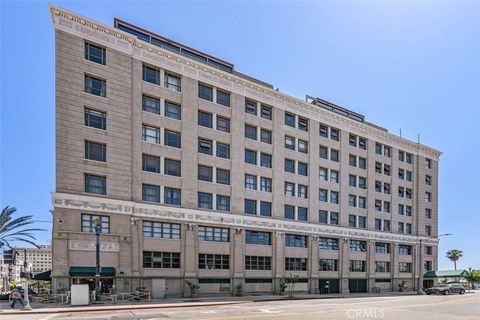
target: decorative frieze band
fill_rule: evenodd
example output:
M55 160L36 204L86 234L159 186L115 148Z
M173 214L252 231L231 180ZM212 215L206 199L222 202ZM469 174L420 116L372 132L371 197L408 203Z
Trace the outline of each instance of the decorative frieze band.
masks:
M329 124L359 135L365 136L366 138L373 137L377 141L388 144L399 145L412 153L438 159L441 153L437 150L424 145L418 144L383 131L366 124L360 123L328 111L298 99L232 74L204 65L193 60L140 40L127 33L114 28L91 20L63 9L50 5L52 20L55 28L92 41L96 41L111 48L132 56L137 59L171 69L178 73L195 79L208 81L218 86L241 95L253 97L259 101L308 117L321 122L327 119Z
M95 251L96 249L96 245L94 241L82 240L68 240L68 246L69 250L90 251ZM104 241L100 242L100 251L103 252L119 252L119 244L115 242L102 242Z
M282 234L286 232L294 232L305 233L314 236L331 236L336 237L349 238L417 244L421 241L425 244L438 244L438 239L432 238L420 237L363 230L359 230L341 227L321 225L317 225L301 222L286 221L282 220L209 211L206 211L159 205L155 205L97 197L57 193L52 193L53 206L57 208L97 211L108 213L129 215L133 217L154 218L186 223L189 229L194 228L193 225L201 223L209 223L222 225L237 228L250 228L265 229Z

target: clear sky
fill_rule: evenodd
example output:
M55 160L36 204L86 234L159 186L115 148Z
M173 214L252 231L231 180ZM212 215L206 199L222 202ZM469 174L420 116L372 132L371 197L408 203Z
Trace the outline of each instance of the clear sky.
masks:
M283 92L302 99L308 94L326 99L365 115L367 120L385 127L397 135L401 127L404 137L416 141L419 133L421 142L441 150L439 220L440 233L453 233L452 237L441 237L439 267L453 269L453 264L444 258L445 251L455 248L463 250L464 256L459 263L460 268L472 266L480 268L480 205L474 201L480 200L480 2L445 1L353 2L137 2L85 2L54 2L60 6L109 25L117 17L235 64L236 70L272 84ZM47 2L1 2L1 206L16 206L22 214L33 214L37 220L50 220L51 194L55 187L54 108L54 35ZM50 231L39 235L42 242L47 242L51 235ZM38 222L38 226L49 227L49 223Z

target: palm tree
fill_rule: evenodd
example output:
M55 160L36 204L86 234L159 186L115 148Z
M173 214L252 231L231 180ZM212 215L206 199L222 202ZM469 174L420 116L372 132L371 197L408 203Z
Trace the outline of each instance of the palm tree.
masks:
M12 216L17 210L16 208L7 206L1 211L0 218L0 248L3 248L5 246L11 248L10 242L24 242L32 245L36 247L40 247L35 243L36 239L32 232L39 231L45 231L44 229L32 228L21 228L33 223L31 215L14 218Z
M446 256L449 260L453 261L454 263L455 270L457 270L456 262L463 256L463 251L461 250L456 249L452 249L452 250L447 251Z

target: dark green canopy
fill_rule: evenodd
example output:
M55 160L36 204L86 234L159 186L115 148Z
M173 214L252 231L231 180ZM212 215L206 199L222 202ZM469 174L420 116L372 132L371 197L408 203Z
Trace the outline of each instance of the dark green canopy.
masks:
M71 266L69 270L69 275L72 276L95 276L96 271L96 267L75 266ZM113 267L101 267L100 272L101 276L115 276L116 274L116 269Z
M453 278L466 277L469 275L468 271L464 270L443 270L441 271L429 271L425 273L423 277L428 279L439 278Z
M34 275L32 279L35 280L47 281L51 281L51 270L47 270L49 271L42 272Z

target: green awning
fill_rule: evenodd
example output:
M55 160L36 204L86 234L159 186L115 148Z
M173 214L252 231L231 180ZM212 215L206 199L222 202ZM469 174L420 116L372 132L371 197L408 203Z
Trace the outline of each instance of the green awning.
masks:
M425 273L423 277L428 279L439 278L451 278L466 277L469 275L468 271L464 270L442 270L440 271L429 271Z
M72 276L95 276L96 272L96 267L75 266L71 266L69 270L69 275ZM113 267L101 267L100 272L101 276L115 276L116 274L116 269Z
M43 272L34 275L32 279L35 280L47 281L51 281L51 270Z

